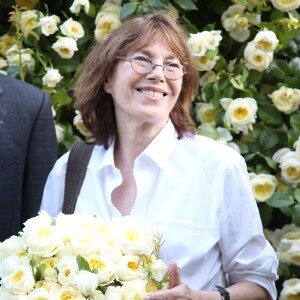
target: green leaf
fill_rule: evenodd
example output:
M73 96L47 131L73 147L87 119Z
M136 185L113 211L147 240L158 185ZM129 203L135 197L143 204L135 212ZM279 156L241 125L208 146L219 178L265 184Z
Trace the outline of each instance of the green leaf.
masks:
M300 204L298 204L294 206L293 211L292 220L295 225L299 227L300 227Z
M77 255L76 260L80 271L81 270L85 270L91 272L93 271L90 268L89 264L81 255Z
M284 79L285 78L287 74L281 69L280 68L276 62L274 61L270 64L269 69L269 71L271 75L275 77L280 79Z
M290 194L286 192L276 191L271 198L266 201L268 202L266 202L269 206L278 208L287 207L293 204L294 203L294 199L293 198Z
M294 196L296 200L296 201L300 203L300 190L298 187L295 191Z
M280 112L273 106L261 106L258 110L258 115L263 122L268 125L279 126L282 124L282 116Z
M259 72L255 70L251 70L249 73L249 75L247 79L248 84L251 85L255 85L261 81L263 74L262 72Z
M263 226L266 227L270 222L272 218L272 216L273 208L269 206L264 203L259 203L258 206Z
M41 264L37 269L35 276L35 281L39 281L43 279L44 275L44 273L46 266L45 264Z
M278 169L277 168L277 164L274 160L267 156L263 156L265 155L262 156L267 163L269 167L270 167L274 170Z
M290 118L291 127L298 133L300 133L300 114L293 114Z
M269 130L264 130L260 136L259 140L264 149L267 150L271 149L276 145L279 143L279 139L278 135L275 131Z
M56 93L52 94L52 99L55 106L57 106L57 107L66 105L72 103L73 100L72 99L68 94L66 90L64 88L59 90Z
M289 67L292 72L297 76L300 76L300 58L298 57L294 57L289 63Z
M205 124L201 124L198 128L197 132L200 136L201 135L211 138L215 140L218 138L219 138L219 134L214 126L210 124L206 123Z
M185 11L198 10L198 9L192 0L174 0L174 4L175 3Z
M137 8L138 4L138 2L130 2L125 4L124 4L121 9L121 19L124 19L130 16L131 15L133 15Z

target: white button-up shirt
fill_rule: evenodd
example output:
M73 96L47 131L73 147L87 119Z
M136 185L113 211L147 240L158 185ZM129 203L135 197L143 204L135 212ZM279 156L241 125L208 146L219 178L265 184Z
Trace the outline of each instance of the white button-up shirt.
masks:
M230 284L241 281L252 281L266 288L275 300L276 292L274 281L277 277L278 262L274 250L264 237L258 209L252 192L244 159L234 150L229 147L202 136L190 136L177 139L177 133L170 120L161 131L143 152L135 159L133 171L137 188L137 196L130 215L138 220L146 221L148 225L163 235L164 243L161 248L161 258L168 262L172 259L177 260L181 273L181 279L194 290L215 290L215 285L224 285L224 273L228 273ZM98 215L106 220L122 216L111 201L112 191L123 182L121 174L115 165L113 153L114 143L106 150L101 146L95 146L88 166L86 176L74 212L86 215ZM56 163L48 178L44 191L41 208L54 217L62 210L66 166L69 153L65 153Z

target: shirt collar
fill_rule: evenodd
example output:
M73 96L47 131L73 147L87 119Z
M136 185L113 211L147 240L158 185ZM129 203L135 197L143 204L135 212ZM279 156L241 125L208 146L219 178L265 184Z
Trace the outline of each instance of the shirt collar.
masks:
M137 159L144 156L148 157L156 163L161 170L166 164L169 158L175 147L177 140L178 135L174 126L170 119L167 123L154 139L151 142L145 150L139 155ZM92 156L93 163L89 165L89 168L95 171L99 170L107 166L115 166L114 159L114 148L115 144L114 140L106 151L102 146L96 146L94 150L97 154Z
M158 134L148 146L141 154L140 156L146 155L151 159L162 169L166 164L176 145L178 139L178 135L174 126L170 119L165 126Z

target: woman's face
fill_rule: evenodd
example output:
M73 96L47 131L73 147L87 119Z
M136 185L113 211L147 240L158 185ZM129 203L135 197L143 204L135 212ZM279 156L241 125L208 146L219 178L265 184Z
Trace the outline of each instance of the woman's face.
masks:
M149 123L157 124L161 128L167 122L170 112L174 106L179 96L182 85L182 78L175 80L171 80L166 78L162 67L156 66L149 74L140 74L133 69L129 61L120 60L117 65L114 73L108 79L105 85L105 91L111 94L114 102L117 122L118 126L123 126L128 123L133 122L138 124ZM155 64L164 65L172 63L176 66L180 64L178 58L175 57L166 41L162 40L154 39L147 46L140 50L129 54L125 59L137 58L140 60L149 59Z

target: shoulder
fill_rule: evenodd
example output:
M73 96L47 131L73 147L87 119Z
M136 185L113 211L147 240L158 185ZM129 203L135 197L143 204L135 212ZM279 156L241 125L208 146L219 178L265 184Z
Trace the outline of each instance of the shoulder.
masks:
M28 101L33 98L34 98L35 102L38 99L45 99L48 101L50 98L48 94L40 89L28 83L22 81L18 79L14 78L1 74L0 75L0 93L2 93L7 97L20 97L28 99Z
M244 159L237 151L230 147L226 145L213 140L207 137L198 135L189 135L191 136L186 136L179 140L178 144L179 152L183 151L185 155L192 158L195 163L198 162L204 165L219 167L223 166L227 168L239 164L245 165Z

